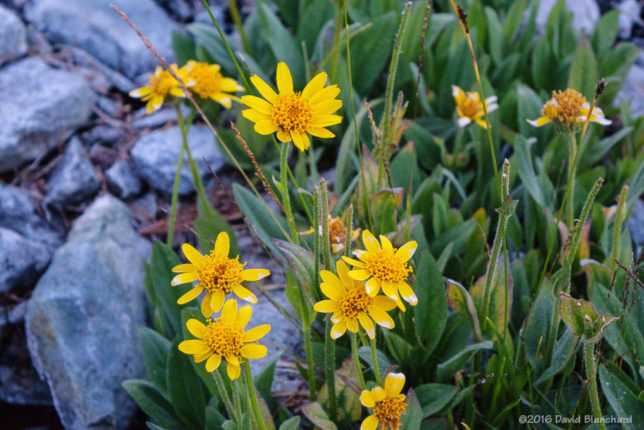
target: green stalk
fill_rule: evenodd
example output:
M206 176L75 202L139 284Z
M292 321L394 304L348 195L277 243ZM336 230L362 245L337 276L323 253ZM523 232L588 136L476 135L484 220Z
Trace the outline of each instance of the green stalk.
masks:
M171 200L171 205L167 237L167 245L172 248L174 235L176 218L177 216L178 196L179 186L180 181L184 155L184 149L183 145L181 146L176 168L173 186L173 190Z
M567 206L568 228L570 232L574 226L574 198L575 178L576 168L575 164L577 149L577 143L574 133L570 132L568 135L569 159L568 166L568 178L569 188L567 188L568 193Z
M240 392L239 387L240 386L234 382L236 381L231 381L231 385L233 396L234 406L239 418L239 423L241 423L243 415L242 401Z
M295 245L299 243L299 237L293 215L289 192L288 189L288 155L290 147L290 143L288 142L282 145L280 166L281 180L281 191L283 203L291 232L292 241Z
M321 215L322 221L322 236L323 258L324 266L326 270L333 271L331 263L330 237L329 230L329 219L328 196L327 185L325 180L321 178L320 185L320 189L321 207L322 211Z
M250 53L250 49L245 31L242 22L240 13L237 4L236 0L229 0L227 2L231 17L234 23L236 28L240 35L244 52Z
M309 387L309 398L311 401L315 401L317 391L316 387L316 383L314 370L313 355L311 340L311 333L310 326L303 322L303 334L305 342L305 351L307 362L307 376Z
M345 239L345 244L344 255L349 257L351 253L350 251L352 243L352 239L353 213L353 206L351 203L347 209L347 213L345 221L346 232Z
M407 2L405 5L402 17L394 43L386 88L384 109L381 128L382 128L382 142L383 150L390 145L390 121L393 98L393 94L396 74L400 55L402 48L401 42L405 32L411 10L412 2Z
M516 203L509 195L510 163L506 158L503 167L503 172L501 177L503 198L503 205L497 210L499 213L499 219L495 236L489 264L487 270L485 283L483 291L483 303L481 311L481 325L486 322L490 304L493 286L492 284L495 274L496 264L504 241L506 228L509 217L513 214Z
M382 387L383 385L382 377L379 370L379 366L377 358L376 343L376 339L374 335L374 338L370 340L371 350L371 354L373 366L373 372L374 372L377 384Z
M613 276L617 267L616 260L618 259L619 253L620 239L623 223L626 217L626 201L629 189L628 185L623 185L619 198L614 224L613 241L612 249L610 258L611 268L611 273Z
M357 376L360 383L361 390L366 390L366 385L358 353L357 341L357 337L355 333L350 333L350 337L352 354L356 368Z
M602 418L601 408L598 393L596 374L597 374L596 361L594 355L594 344L584 341L583 350L584 362L588 384L588 390L592 411L595 418L599 420L598 424L599 430L607 430ZM585 329L585 337L588 338L592 337L592 330L590 317L586 316L584 321Z
M266 430L266 426L263 419L259 406L251 372L250 366L247 360L243 362L244 369L247 381L248 381L247 388L248 386L248 395L250 398L253 411L260 430Z
M224 403L227 412L230 418L240 424L241 420L233 406L229 395L222 377L221 378L220 369L216 369L212 374L214 379L220 396Z
M337 66L339 59L339 51L338 47L340 39L340 34L342 23L342 8L340 4L338 4L336 16L336 20L334 28L334 32L332 45L333 47L332 60L330 72L330 78L331 82L335 82L335 78L337 70ZM344 37L348 37L348 33L347 35Z
M331 336L332 321L327 316L325 326L325 378L327 383L328 401L328 411L331 422L337 422L337 403L335 385L335 341Z

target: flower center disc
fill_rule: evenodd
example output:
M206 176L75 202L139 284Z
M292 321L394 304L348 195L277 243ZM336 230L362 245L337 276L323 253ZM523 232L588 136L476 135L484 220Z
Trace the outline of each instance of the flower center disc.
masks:
M466 96L458 107L464 117L473 118L483 114L483 109L481 103L476 98L476 100Z
M356 318L360 313L365 312L369 309L373 302L373 300L367 293L364 287L357 287L350 290L340 299L339 308L344 317L351 319Z
M240 355L243 344L242 338L243 334L242 330L238 327L234 325L225 324L220 321L212 321L207 327L207 333L204 339L209 348L215 353L223 356L236 355L236 356Z
M374 414L385 428L399 429L401 425L400 417L404 414L407 404L398 398L385 398L385 399L377 403L374 409Z
M280 95L278 99L273 106L272 115L272 119L281 132L301 132L306 130L312 122L313 114L312 107L309 101L303 98L297 93Z
M344 225L342 221L339 217L334 217L329 220L329 230L330 242L333 243L344 244L346 237L347 228Z
M190 76L195 82L193 90L202 98L208 98L212 95L218 93L220 90L220 83L222 76L219 71L214 72L210 66L206 64L195 64L189 73Z
M166 96L175 85L176 82L170 73L165 69L158 77L154 76L150 78L150 80L154 89L154 93L161 95Z
M554 93L552 99L546 103L542 111L543 115L557 122L565 124L570 124L576 122L577 118L583 110L583 107L586 102L585 98L578 92L572 89L567 89L567 90Z
M373 277L382 282L400 282L406 279L410 270L407 264L394 255L381 250L380 251L370 252L362 259L366 262L367 270L371 273Z
M242 274L244 265L239 262L237 258L233 259L229 259L225 257L210 255L205 255L196 265L197 273L201 284L208 292L212 293L222 291L226 293L232 291L233 287L243 281Z

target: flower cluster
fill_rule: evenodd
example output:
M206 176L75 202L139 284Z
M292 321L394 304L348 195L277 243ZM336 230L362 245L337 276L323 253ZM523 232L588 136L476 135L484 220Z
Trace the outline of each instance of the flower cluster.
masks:
M577 132L581 124L585 123L590 112L590 105L582 94L573 89L569 88L564 91L553 91L551 99L546 102L542 109L542 117L535 120L527 120L532 126L539 127L549 123L554 123L557 128L565 132ZM610 125L611 121L606 119L602 110L598 107L594 107L590 116L589 121L604 125Z
M177 303L181 305L196 299L202 292L207 291L201 303L202 314L208 318L206 325L195 319L188 320L186 326L195 339L183 341L179 346L180 351L194 356L194 362L206 361L206 370L211 373L218 367L224 357L227 362L227 373L232 381L240 376L240 364L244 358L255 359L264 357L267 352L266 347L255 342L270 331L270 325L266 324L244 331L252 315L252 308L247 305L237 310L237 301L233 299L226 300L227 293L233 293L242 299L252 303L257 303L256 295L240 284L245 281L256 281L271 274L268 269L244 269L245 263L239 263L239 255L233 259L229 258L230 240L227 232L221 232L216 240L214 249L206 256L187 243L182 246L183 253L190 263L177 265L172 270L177 274L170 283L174 286L198 281L199 283L178 299ZM212 319L208 317L221 310L220 318Z
M406 396L400 393L405 383L405 375L401 373L390 373L386 376L384 387L377 386L371 390L363 390L360 396L360 401L362 405L372 410L374 414L367 417L362 423L361 430L376 430L380 424L384 430L398 430L401 425L401 417L404 413L408 404L404 402Z
M458 124L461 128L466 126L473 122L477 124L482 128L487 129L487 124L484 118L486 110L488 114L494 111L498 108L497 97L493 96L487 98L482 103L478 92L466 92L456 85L452 85L452 93L456 106L456 110L458 117Z
M223 76L219 65L193 61L189 61L186 65L180 68L175 64L170 65L170 70L165 70L159 66L149 78L149 85L131 91L129 95L146 102L146 113L149 114L161 108L165 100L170 97L180 98L185 96L184 91L181 86L182 83L187 90L205 100L211 99L228 109L232 107L232 100L237 100L233 93L244 90L234 79ZM179 78L180 82L175 78Z

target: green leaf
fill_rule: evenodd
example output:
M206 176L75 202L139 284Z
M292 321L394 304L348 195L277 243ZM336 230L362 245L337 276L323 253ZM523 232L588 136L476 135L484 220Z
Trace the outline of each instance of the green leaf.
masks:
M199 241L199 246L202 251L205 252L214 248L215 241L220 232L227 232L230 240L230 255L234 256L239 254L236 237L234 231L228 222L214 209L210 207L210 214L206 214L200 211L200 216L194 221L194 228Z
M394 231L396 228L397 212L401 205L404 192L403 188L383 188L371 196L370 205L374 223L374 234L385 234Z
M219 392L212 374L206 371L205 366L205 362L195 363L194 360L188 360L193 369L194 373L199 377L206 387L211 396L219 396ZM198 320L205 324L205 320L200 310L195 307L184 307L181 312L182 329L181 336L184 339L192 339L193 337L189 332L186 326L187 320L193 318Z
M167 339L148 327L139 327L138 334L147 371L147 377L159 390L164 391L167 389L166 380L167 357L171 344Z
M441 363L437 367L437 377L439 381L447 381L457 372L463 368L476 351L484 349L492 349L494 344L491 340L477 343L468 346L451 358Z
M160 242L156 242L153 246L151 259L148 265L149 269L146 273L150 278L150 285L158 298L163 309L164 313L173 329L175 334L181 333L181 325L180 308L177 304L178 298L190 289L190 285L186 285L171 287L171 281L173 277L172 268L182 263L171 248Z
M530 152L530 146L535 141L526 139L521 135L516 133L514 141L514 152L513 163L522 183L526 188L532 197L539 206L546 206L546 201L533 167L532 160L533 158Z
M543 382L549 380L566 368L573 357L579 343L579 337L574 335L568 331L565 331L561 337L556 342L554 349L550 367L541 374L535 383L535 385L539 385Z
M186 26L189 32L194 35L198 44L206 51L213 61L220 65L225 72L230 76L237 76L237 70L223 42L215 28L209 24L194 23Z
M593 97L596 89L596 84L599 79L599 73L596 59L589 42L585 37L580 37L576 52L571 65L568 83L568 87L576 89L581 93L590 101Z
M601 55L612 47L617 38L619 27L619 17L621 12L617 9L613 9L602 16L593 33L591 39L592 45L595 51L599 55Z
M414 309L414 314L416 322L416 331L419 337L424 341L425 352L428 356L433 351L441 337L447 318L447 301L444 282L435 260L429 252L426 251L421 254L416 275L415 290L418 300L418 304Z
M301 418L298 416L293 416L285 421L280 425L279 430L299 430L300 428L300 424Z
M205 430L217 430L221 428L226 419L219 411L219 401L218 397L213 396L210 400L208 405L205 411Z
M549 331L555 304L553 292L553 286L549 279L544 278L539 292L534 302L524 326L523 331L524 344L527 358L530 363L534 366L538 357L537 353L543 353L546 346L546 336Z
M205 421L205 413L206 403L201 382L199 378L195 373L191 363L191 357L179 351L178 345L182 339L178 338L172 343L168 356L168 364L166 377L168 389L169 399L178 415L193 428L203 428Z
M303 88L305 83L304 66L301 47L297 43L293 37L285 27L267 4L262 3L257 6L258 16L262 31L263 38L267 41L274 56L277 62L284 62L289 66L294 82L295 88Z
M321 405L317 402L313 402L307 404L302 407L302 412L311 422L322 430L337 430L337 426L331 421L329 419L327 415L324 411Z
M172 32L172 39L174 51L178 66L181 67L185 65L189 60L194 59L195 55L195 43L191 36L186 35L183 31L176 30Z
M614 412L617 417L628 418L633 418L627 422L622 423L623 428L627 430L634 430L639 428L644 421L644 402L638 399L635 393L631 392L625 384L616 376L609 372L604 364L600 364L599 369L599 374L602 391Z
M429 383L416 387L416 394L422 408L423 414L423 418L428 418L442 410L454 397L457 394L458 390L455 386L435 383Z
M173 406L152 383L144 380L127 380L122 383L123 388L127 391L141 409L156 423L161 426L166 428L179 429L187 428L180 421L171 411L173 411Z
M271 389L274 377L275 369L277 361L281 357L282 353L278 352L271 358L269 360L268 364L262 370L259 375L254 378L254 382L258 392L259 392L266 402L272 401L271 393Z
M313 254L302 247L283 240L272 239L272 242L280 249L293 273L296 278L305 291L310 301L315 297L314 293L315 283L315 276L314 259Z
M529 0L518 0L513 2L505 17L503 24L503 39L507 45L513 44L516 41L524 14L528 5Z
M406 401L408 404L404 414L401 419L402 423L401 430L416 430L420 429L421 422L423 418L423 411L420 404L416 394L413 388L410 388L407 394Z
M473 332L479 337L481 337L481 332L478 315L475 305L469 293L464 286L454 280L448 279L446 283L447 287L447 300L451 309L459 313L462 317L466 318L469 322Z
M335 7L329 0L315 0L306 8L302 17L302 25L298 26L297 39L305 43L309 56L313 51L317 36L319 35L326 22L333 19Z
M577 336L584 336L585 328L584 318L589 317L593 323L598 317L597 312L591 302L583 300L577 300L563 292L559 292L560 310L560 314L562 319L571 333Z

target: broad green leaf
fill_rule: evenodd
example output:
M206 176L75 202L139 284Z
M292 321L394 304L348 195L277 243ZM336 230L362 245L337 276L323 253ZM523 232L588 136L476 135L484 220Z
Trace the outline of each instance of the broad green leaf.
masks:
M434 383L430 383L418 386L415 390L423 412L423 418L428 418L435 414L444 408L453 398L457 394L458 390L454 385L450 385Z
M211 208L210 210L210 214L200 213L200 216L194 221L194 227L199 243L200 249L204 252L208 252L213 249L218 235L222 232L227 232L230 240L230 256L235 256L239 254L236 237L234 231L230 225L215 209Z
M448 381L457 372L462 369L474 354L477 351L485 349L492 349L494 345L492 341L485 341L470 345L454 356L437 365L437 379L440 381Z
M426 354L431 354L441 337L447 318L447 301L445 290L444 282L441 274L434 259L429 252L425 251L421 255L417 266L415 287L415 291L418 298L418 302L417 306L413 308L416 322L416 334L423 340Z
M474 333L479 337L481 337L481 331L479 321L478 313L474 303L469 293L462 284L450 279L447 279L446 284L446 290L447 300L451 309L459 313L463 317L467 319Z
M217 430L221 428L226 419L219 410L219 401L218 397L213 396L210 400L208 405L205 411L205 430Z
M187 429L188 427L183 424L178 417L173 414L173 406L153 384L144 380L127 380L122 383L123 388L130 394L138 406L156 423L162 427L176 429Z
M639 428L644 421L644 402L638 399L635 393L631 392L621 380L607 370L604 364L600 364L599 369L599 377L601 384L602 391L614 412L617 417L632 418L629 422L622 423L623 428L627 430L635 430Z
M553 293L553 286L548 278L544 278L539 292L533 304L523 329L523 333L524 345L528 361L535 367L538 357L545 352L547 338L547 334L549 331L555 304Z
M177 299L191 288L187 285L171 287L171 281L174 276L172 272L172 268L177 265L181 264L181 261L170 247L160 242L156 242L153 246L151 259L148 264L149 270L145 272L150 276L150 284L159 300L165 315L173 329L175 334L181 333L180 316L180 308L177 304Z
M306 404L302 408L302 412L311 422L322 430L337 430L337 426L330 420L324 411L320 403L314 402Z
M174 30L172 34L173 47L178 66L181 67L185 65L189 60L195 59L195 44L194 40L183 32L178 30Z
M408 405L403 416L401 417L402 425L401 430L416 430L420 429L421 422L423 419L423 411L420 404L416 394L413 388L410 388L408 392L407 391L406 401Z
M514 143L514 152L513 163L522 183L526 188L532 197L539 206L546 206L546 201L533 167L532 161L532 157L530 150L533 141L525 139L522 135L516 133Z
M217 64L221 65L222 69L230 76L237 76L237 70L222 40L212 24L193 23L186 26L187 30L194 35L199 46L203 47L209 55Z
M276 364L282 353L278 352L271 358L269 360L268 364L262 370L259 375L255 376L254 380L257 390L263 397L266 402L272 401L271 393L271 389L274 377Z
M620 13L624 13L617 9L613 9L602 16L593 33L591 39L592 45L597 55L601 55L613 46L617 38L619 27L619 21Z
M300 428L300 424L301 418L298 416L294 416L285 421L280 425L279 430L299 430Z
M144 360L146 365L147 377L159 390L163 391L167 390L166 377L167 358L171 343L167 339L148 327L139 327L138 333Z
M568 87L575 89L581 93L589 100L593 98L597 82L599 79L599 73L596 59L589 42L585 37L580 37L576 52L571 65L568 83Z
M304 288L309 300L313 300L315 297L314 288L316 288L315 281L314 259L313 254L300 246L286 241L275 239L271 241L280 249L293 273L300 285Z
M567 367L579 344L579 337L574 335L568 331L565 331L561 337L556 342L554 349L550 367L543 372L536 381L534 385L538 385L545 381L549 380L562 371Z
M173 406L178 416L180 416L184 422L190 423L191 427L196 428L203 428L205 421L205 416L206 402L201 381L195 373L191 363L192 357L181 352L178 348L181 339L177 338L172 344L169 350L168 357L168 364L166 376L169 399Z

